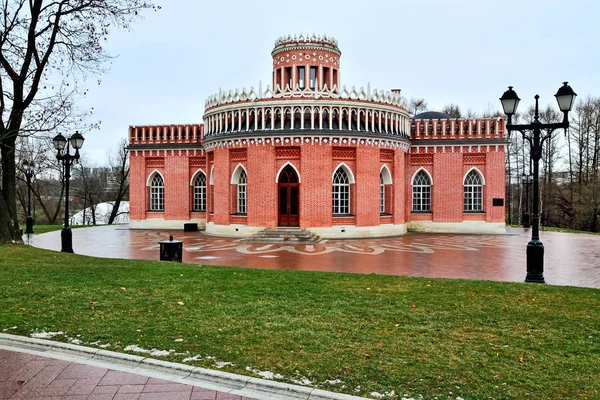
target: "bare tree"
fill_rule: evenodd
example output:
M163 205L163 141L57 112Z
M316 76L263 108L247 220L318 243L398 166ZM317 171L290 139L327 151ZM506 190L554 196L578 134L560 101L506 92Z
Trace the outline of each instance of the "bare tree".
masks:
M79 80L84 79L88 73L102 73L104 63L109 57L102 46L113 27L128 29L141 10L156 7L146 0L57 0L53 1L33 0L6 0L0 3L2 14L0 21L0 159L2 172L0 188L0 242L20 242L16 202L17 175L16 160L16 141L18 136L52 132L57 128L79 123L81 115L74 103L78 95L84 95L85 91L80 88Z
M459 106L453 103L446 105L442 110L443 113L446 114L452 118L453 118L457 119L462 117L461 113L460 108Z
M412 111L413 116L418 114L418 113L426 111L428 107L426 100L423 98L412 98L409 102L409 111Z
M109 225L113 224L119 213L121 202L128 199L129 187L129 165L128 144L127 140L123 138L120 142L116 151L108 156L110 169L115 185L115 189L113 195L114 202L110 216L108 220Z
M96 206L103 201L106 190L106 182L98 172L100 168L93 168L89 166L83 157L82 157L74 169L74 177L73 182L74 192L80 199L83 203L83 224L86 225L86 218L93 225L97 225L96 216Z

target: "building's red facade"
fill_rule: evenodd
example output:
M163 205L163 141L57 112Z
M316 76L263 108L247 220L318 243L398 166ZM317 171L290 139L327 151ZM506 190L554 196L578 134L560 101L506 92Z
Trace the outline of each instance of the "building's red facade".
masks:
M209 233L233 236L246 236L266 227L287 226L305 227L324 237L369 237L401 234L408 231L504 233L505 140L503 119L453 120L439 113L427 113L411 118L399 90L384 91L340 87L340 52L335 39L324 37L287 37L278 39L273 50L273 86L222 92L207 99L202 125L130 126L129 135L131 155L130 224L131 228L182 228L184 223L197 222Z

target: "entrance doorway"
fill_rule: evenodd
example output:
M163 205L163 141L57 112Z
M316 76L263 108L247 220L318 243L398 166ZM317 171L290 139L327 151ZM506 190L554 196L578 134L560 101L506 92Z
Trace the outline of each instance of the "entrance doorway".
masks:
M297 173L292 166L288 165L280 173L278 185L278 199L279 208L278 226L286 226L295 227L299 226L299 181Z

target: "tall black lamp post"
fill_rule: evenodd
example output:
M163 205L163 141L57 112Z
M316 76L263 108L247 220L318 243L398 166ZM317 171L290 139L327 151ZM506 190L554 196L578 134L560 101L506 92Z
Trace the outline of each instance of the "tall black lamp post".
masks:
M31 213L31 179L33 175L34 164L24 159L22 165L26 179L27 186L28 190L28 201L26 221L26 227L25 234L29 235L34 233L33 226L33 219Z
M67 140L61 133L54 137L53 144L57 152L56 158L61 161L64 167L65 191L65 211L64 224L61 233L61 251L66 252L73 253L72 242L72 233L69 224L69 189L70 171L72 164L76 162L80 157L79 150L82 146L85 139L78 131ZM70 146L75 150L74 154L70 154Z
M533 180L532 175L523 173L521 177L522 184L524 188L525 194L525 199L523 208L522 217L521 221L524 228L531 228L531 217L529 209L530 200L529 202L530 185L532 184Z
M509 134L513 131L519 131L530 144L530 156L533 161L533 217L532 236L527 246L527 273L525 282L545 283L543 274L544 268L544 247L539 237L539 163L544 142L550 138L554 130L569 128L568 114L572 107L576 94L569 85L565 82L555 95L560 109L564 115L563 121L559 123L552 123L544 124L539 121L539 96L535 94L535 110L533 123L527 124L512 124L512 117L515 113L520 100L512 85L500 98L504 112L508 118L506 128Z

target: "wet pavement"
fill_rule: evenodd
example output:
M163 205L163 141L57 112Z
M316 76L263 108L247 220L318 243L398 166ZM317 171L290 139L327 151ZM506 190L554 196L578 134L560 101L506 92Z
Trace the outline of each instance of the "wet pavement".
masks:
M73 247L76 253L99 257L156 260L160 257L158 241L168 239L170 235L184 242L183 262L188 263L293 270L305 270L354 273L371 273L408 276L473 279L520 282L524 280L526 273L526 246L531 234L529 230L518 228L507 228L507 235L408 234L400 237L376 239L330 240L315 244L290 244L250 243L235 239L209 236L199 232L188 232L168 230L130 230L123 226L104 226L73 230ZM545 280L550 284L600 288L600 236L554 232L541 232L541 239L545 247ZM31 236L31 244L37 247L54 250L60 250L60 231Z
M71 362L31 354L0 349L0 399L80 400L253 400L248 398L202 388L130 373Z

